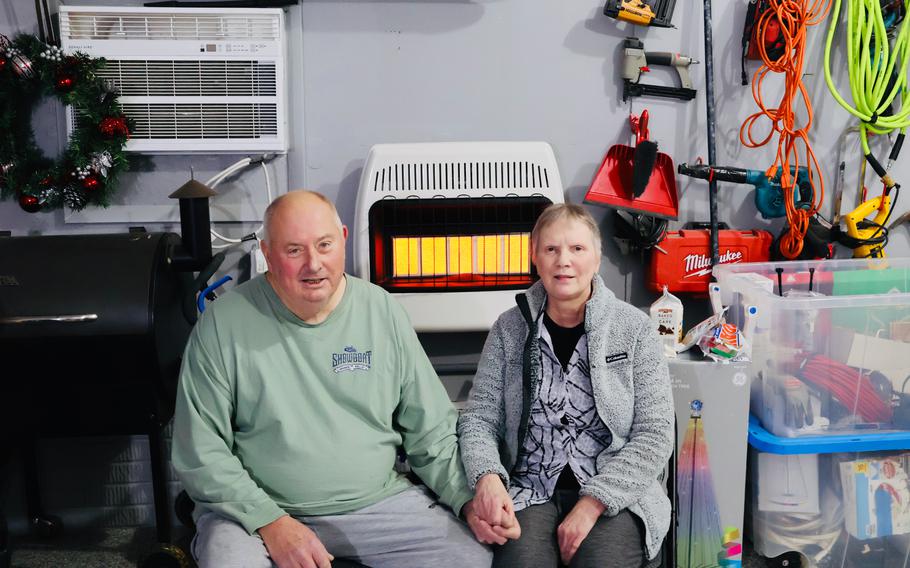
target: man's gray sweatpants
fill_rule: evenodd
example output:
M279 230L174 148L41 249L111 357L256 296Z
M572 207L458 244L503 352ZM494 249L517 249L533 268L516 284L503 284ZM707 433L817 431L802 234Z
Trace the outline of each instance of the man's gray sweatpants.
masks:
M420 568L455 566L467 568L490 568L492 556L489 548L477 542L469 528L452 514L451 510L435 501L423 487L413 487L405 491L359 510L339 515L296 517L315 533L329 552L337 558L355 560L372 568ZM259 535L249 535L241 525L215 513L206 512L197 521L197 532L192 545L192 552L200 568L270 568L274 566Z

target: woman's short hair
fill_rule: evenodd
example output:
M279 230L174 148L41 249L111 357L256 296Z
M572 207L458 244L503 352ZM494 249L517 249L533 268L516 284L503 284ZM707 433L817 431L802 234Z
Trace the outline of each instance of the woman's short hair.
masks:
M579 222L586 226L591 232L593 236L596 252L601 255L602 240L600 231L596 222L589 212L582 205L567 203L555 203L548 206L539 216L531 233L531 244L532 250L536 248L539 236L542 231L557 221L562 219L566 219Z

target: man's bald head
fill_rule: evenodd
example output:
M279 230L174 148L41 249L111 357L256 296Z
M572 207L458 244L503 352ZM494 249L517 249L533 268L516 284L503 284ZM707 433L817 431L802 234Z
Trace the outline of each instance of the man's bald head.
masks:
M294 190L279 196L270 203L265 212L263 220L263 234L264 238L267 242L271 242L271 234L269 228L277 213L283 210L294 206L305 207L309 204L320 204L328 207L330 213L333 217L340 232L343 228L343 224L333 202L324 195L318 192L307 190Z

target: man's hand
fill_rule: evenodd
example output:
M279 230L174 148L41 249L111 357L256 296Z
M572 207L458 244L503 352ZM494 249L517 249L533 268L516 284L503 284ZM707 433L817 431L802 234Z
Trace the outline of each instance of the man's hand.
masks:
M479 542L486 544L497 544L502 545L509 539L519 539L521 532L520 526L514 514L507 516L504 520L507 524L497 526L491 525L477 515L475 508L475 499L465 503L461 511L469 527L472 531Z
M606 508L602 503L589 496L582 496L557 529L558 541L562 562L568 566L583 541L588 535L598 519Z
M314 532L302 523L289 516L284 516L258 529L258 531L264 542L272 561L280 568L331 568L331 561L335 559L325 548Z
M514 518L513 502L500 477L494 473L489 473L482 476L477 482L475 488L474 507L475 511L480 518L491 526L506 526L510 524L509 518Z

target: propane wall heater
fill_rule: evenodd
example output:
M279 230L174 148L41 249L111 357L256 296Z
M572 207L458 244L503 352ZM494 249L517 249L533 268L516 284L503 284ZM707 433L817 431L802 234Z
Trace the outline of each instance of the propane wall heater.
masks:
M354 248L358 273L391 292L405 306L417 331L488 331L497 315L514 304L514 293L531 285L538 278L530 260L530 233L541 211L549 204L563 201L563 190L552 148L543 142L464 142L456 143L380 144L372 147L361 178L357 206Z

